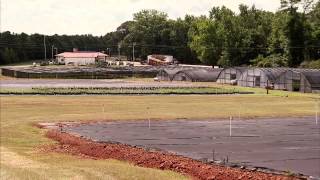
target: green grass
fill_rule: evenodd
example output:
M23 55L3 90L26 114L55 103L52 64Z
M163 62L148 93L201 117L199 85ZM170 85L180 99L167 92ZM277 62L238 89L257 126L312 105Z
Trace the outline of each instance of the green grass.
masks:
M152 120L171 119L184 118L189 119L218 118L227 119L230 115L237 116L240 109L242 119L257 117L278 117L303 116L314 115L315 103L314 99L320 96L309 94L301 94L289 93L288 97L273 91L270 95L261 94L249 95L215 96L199 96L195 95L187 96L0 96L1 114L1 171L0 179L114 179L185 179L186 177L173 172L137 167L126 162L122 162L114 160L100 160L82 159L78 157L53 153L47 154L36 151L38 146L56 143L44 137L45 131L32 126L32 123L43 122L75 121L102 120L124 120L137 119L146 120L149 114ZM145 111L149 107L149 113ZM103 114L103 106L105 110Z

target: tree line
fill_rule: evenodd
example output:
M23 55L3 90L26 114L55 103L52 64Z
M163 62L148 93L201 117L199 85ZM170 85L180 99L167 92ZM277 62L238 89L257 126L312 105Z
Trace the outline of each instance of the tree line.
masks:
M46 42L46 52L48 59L52 57L52 53L70 51L74 48L87 51L103 51L116 57L119 52L130 60L134 58L145 59L148 54L170 54L182 63L193 64L219 65L224 67L233 66L283 67L307 67L320 68L320 2L312 0L281 0L281 6L278 11L274 13L243 5L239 5L239 14L225 7L213 7L210 11L208 16L197 16L187 15L183 18L169 19L166 13L155 10L143 10L134 14L133 20L122 23L116 30L103 36L81 35L59 35L45 36ZM0 38L0 64L6 64L33 60L44 59L44 35L38 34L29 35L24 33L19 34L8 32L2 32Z

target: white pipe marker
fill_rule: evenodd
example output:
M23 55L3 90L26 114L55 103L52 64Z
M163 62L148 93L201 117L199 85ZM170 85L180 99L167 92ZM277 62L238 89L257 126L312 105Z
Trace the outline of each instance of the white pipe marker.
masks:
M229 132L230 138L232 135L232 116L230 116L230 121Z

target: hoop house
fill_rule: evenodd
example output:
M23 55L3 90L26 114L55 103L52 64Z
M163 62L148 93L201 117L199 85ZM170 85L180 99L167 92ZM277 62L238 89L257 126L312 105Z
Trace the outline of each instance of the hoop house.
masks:
M218 83L227 84L234 84L236 85L238 80L239 80L242 75L242 73L248 68L242 67L234 67L232 68L227 68L222 70L219 75L217 81Z
M274 86L276 81L280 75L286 72L288 70L285 68L250 68L243 71L243 72L239 79L237 84L240 86L249 87L261 87L263 88L269 86Z
M173 69L164 69L160 71L157 75L157 78L162 81L172 81L174 77L177 72L181 71L181 68L175 68Z
M316 71L314 72L303 72L303 78L302 84L301 82L302 87L300 91L308 93L315 92L320 93L320 71Z
M274 83L275 89L277 89L290 91L311 92L315 90L319 90L320 84L320 70L318 69L298 69L290 68L292 69L288 69L277 78L275 84Z
M173 80L176 81L182 81L199 82L216 82L221 71L221 69L213 69L209 70L201 69L191 69L187 70L182 70L176 73L174 76Z

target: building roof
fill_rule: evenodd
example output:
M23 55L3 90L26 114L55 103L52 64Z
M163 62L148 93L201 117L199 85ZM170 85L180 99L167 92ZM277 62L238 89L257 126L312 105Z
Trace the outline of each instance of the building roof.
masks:
M310 71L306 72L307 71L303 72L302 73L308 81L310 83L311 87L316 89L320 89L320 71Z
M103 56L101 57L107 57L108 55L98 52L93 52L83 51L80 51L76 52L66 52L55 55L58 57L73 58L95 58L101 56L99 57Z
M187 70L182 70L176 73L175 76L179 76L179 74L184 74L189 77L192 81L205 82L213 82L217 81L219 75L222 70L223 69L209 69L211 70L203 69L185 69Z

